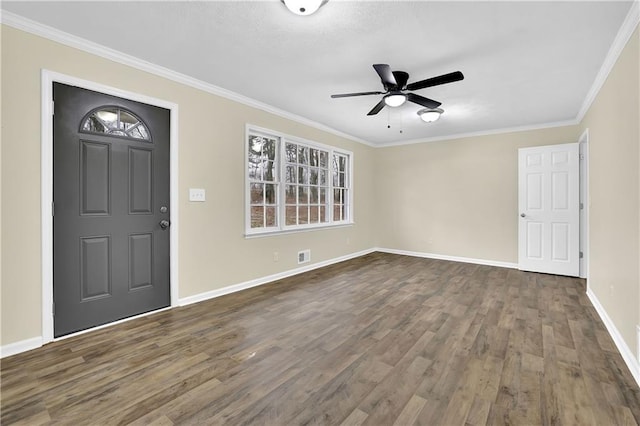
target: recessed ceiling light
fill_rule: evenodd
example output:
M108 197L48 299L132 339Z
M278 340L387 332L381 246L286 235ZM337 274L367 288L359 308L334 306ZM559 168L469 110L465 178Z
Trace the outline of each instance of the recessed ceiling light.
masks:
M431 122L437 121L440 117L441 115L444 111L440 108L429 109L427 108L428 109L423 109L419 111L418 110L418 114L423 121L428 123Z

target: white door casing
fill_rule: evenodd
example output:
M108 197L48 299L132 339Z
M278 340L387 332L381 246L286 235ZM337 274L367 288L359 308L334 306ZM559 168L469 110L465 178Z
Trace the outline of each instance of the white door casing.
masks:
M571 276L579 276L579 143L566 144L526 148L519 149L519 238L519 269L528 271Z

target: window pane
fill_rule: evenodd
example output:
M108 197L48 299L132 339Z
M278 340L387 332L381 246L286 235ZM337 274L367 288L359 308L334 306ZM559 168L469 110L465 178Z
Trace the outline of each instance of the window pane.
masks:
M345 173L340 173L339 176L339 186L344 188L345 186Z
M316 168L310 168L309 171L310 174L309 179L309 183L315 185L319 184L318 183L318 169Z
M133 138L138 139L149 139L148 135L144 126L140 125L128 131L128 135Z
M339 170L343 172L346 171L346 157L342 156L339 156Z
M263 184L257 183L253 183L251 184L250 185L250 200L251 204L262 204L264 203L263 194Z
M328 168L328 152L324 151L320 151L319 154L319 163L320 167L327 168Z
M297 160L297 145L289 143L286 143L285 154L286 161L291 163L295 163Z
M298 170L298 183L304 184L308 184L309 182L309 169L306 167L299 167Z
M275 160L276 152L276 140L272 139L266 139L266 137L262 148L263 152L263 157L266 157L267 160L273 161Z
M318 160L318 152L317 150L312 148L311 150L310 148L310 165L313 166L318 166L319 161Z
M326 215L326 207L324 206L320 206L319 211L319 221L322 223L329 221Z
M297 186L293 185L286 185L285 190L285 203L288 204L296 204L296 200Z
M301 164L308 165L309 163L309 148L301 146L299 146L298 149L298 163Z
M106 133L106 129L105 126L93 115L87 119L83 125L83 130L92 132L101 133Z
M310 206L309 209L309 223L318 223L318 206Z
M261 173L261 169L258 165L262 163L255 163L250 160L249 161L248 165L249 175L249 179L252 180L261 180L262 178Z
M308 187L304 186L299 186L298 189L298 204L308 204Z
M260 228L264 226L264 207L260 206L252 206L251 209L251 228Z
M308 206L302 206L298 207L298 224L307 224L308 222Z
M309 199L310 204L318 204L318 195L319 189L316 187L310 187L310 201Z
M120 114L120 128L124 130L129 128L138 123L139 121L138 119L128 112L121 109Z
M272 161L266 161L268 162L263 162L262 164L264 171L263 180L270 182L272 182L275 180L276 172L275 167L275 163Z
M337 204L341 203L342 201L341 194L342 196L341 190L337 189L334 189L333 191L334 195L333 202Z
M293 206L287 206L285 210L285 221L286 225L296 225L297 223L297 217L296 213L297 211L297 207Z
M325 170L320 170L319 173L319 177L318 182L319 180L319 185L327 185L326 177L327 173Z
M117 112L117 108L106 108L98 111L94 114L103 124L110 128L117 128L117 123L118 117Z
M285 182L290 183L295 183L296 181L296 167L294 166L286 166L285 175Z
M277 226L277 222L276 207L265 207L266 225L266 227L273 227Z
M262 153L262 148L264 141L262 137L253 135L250 134L248 142L249 154L249 158L255 158L257 163L261 159Z
M266 184L265 187L265 204L276 204L276 193L277 195L276 185L270 184Z
M333 172L333 185L335 186L339 186L339 173L338 171L334 169Z
M326 204L326 189L324 188L320 188L319 191L319 203L322 204Z
M341 212L342 214L342 205L338 204L334 204L333 220L336 221L341 221L342 219Z

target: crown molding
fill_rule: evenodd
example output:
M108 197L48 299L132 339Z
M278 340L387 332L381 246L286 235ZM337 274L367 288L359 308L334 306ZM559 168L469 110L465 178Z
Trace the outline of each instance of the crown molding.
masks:
M369 146L376 146L371 143L323 124L278 108L234 92L155 64L59 30L4 10L0 10L0 22L3 24L94 55L188 86L205 92L231 100L295 122L345 138Z
M628 13L614 40L600 69L589 91L586 96L576 117L577 122L581 122L604 84L624 48L640 22L640 1L634 0Z
M492 135L538 130L561 127L570 126L579 124L579 121L575 119L570 120L522 126L494 129L482 131L463 133L456 134L438 137L415 139L411 140L377 144L376 147L387 147L425 143L445 141L449 140Z

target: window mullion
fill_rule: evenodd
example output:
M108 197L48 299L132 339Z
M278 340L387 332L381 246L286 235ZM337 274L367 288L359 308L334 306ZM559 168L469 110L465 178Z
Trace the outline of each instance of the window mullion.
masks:
M276 203L276 207L278 219L278 229L283 231L285 224L286 196L284 192L285 190L284 177L286 173L285 142L284 138L279 137L278 156L279 163L277 168L278 170L278 187Z
M334 223L333 211L334 213L334 184L333 180L334 166L334 151L330 149L328 163L329 161L329 171L328 169L329 174L328 178L329 182L329 186L328 190L329 192L328 197L329 207L329 223Z

